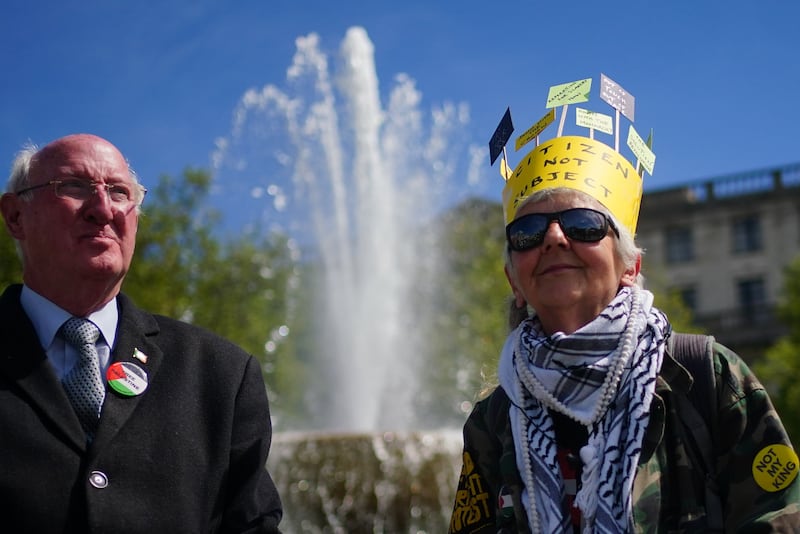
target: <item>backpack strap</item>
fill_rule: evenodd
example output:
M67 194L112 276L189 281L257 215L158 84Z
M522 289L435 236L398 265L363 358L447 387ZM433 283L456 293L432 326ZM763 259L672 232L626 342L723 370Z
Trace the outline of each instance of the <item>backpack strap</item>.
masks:
M692 386L688 393L689 399L702 416L704 421L709 428L713 429L716 419L716 383L713 356L714 337L701 334L673 333L669 339L671 355L690 373L693 380Z
M682 421L687 429L687 451L693 464L701 467L705 477L705 502L707 526L710 530L723 532L724 524L722 506L716 479L713 436L716 430L716 382L714 364L714 337L700 334L673 333L668 340L668 350L674 359L689 372L693 380L691 387L686 396L676 395L677 407Z

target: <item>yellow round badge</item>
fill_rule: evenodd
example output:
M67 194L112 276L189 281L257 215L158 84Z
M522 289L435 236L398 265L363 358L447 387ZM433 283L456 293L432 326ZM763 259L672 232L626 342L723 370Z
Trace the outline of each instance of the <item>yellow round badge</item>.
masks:
M798 474L798 457L796 453L791 447L781 444L774 444L763 448L754 459L752 469L754 479L761 488L768 492L776 492L784 489L792 483Z

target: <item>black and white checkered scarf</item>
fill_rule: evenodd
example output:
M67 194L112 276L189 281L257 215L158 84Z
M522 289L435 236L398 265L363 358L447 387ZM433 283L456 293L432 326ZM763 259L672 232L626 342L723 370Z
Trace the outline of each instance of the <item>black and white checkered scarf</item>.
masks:
M558 411L587 427L589 440L579 453L583 464L580 489L575 500L584 520L583 532L604 533L632 532L633 528L631 493L642 442L649 419L649 409L670 326L664 314L652 306L653 294L637 287L624 287L597 318L574 333L545 335L536 316L529 318L511 333L502 352L499 367L500 383L511 399L510 418L517 451L517 464L524 483L523 498L532 532L558 533L571 531L562 477L556 455L555 430L547 409Z

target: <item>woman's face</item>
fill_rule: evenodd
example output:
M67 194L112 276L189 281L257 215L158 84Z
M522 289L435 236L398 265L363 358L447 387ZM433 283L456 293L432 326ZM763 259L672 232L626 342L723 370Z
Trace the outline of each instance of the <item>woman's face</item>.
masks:
M510 265L506 269L506 275L513 291L518 307L528 303L537 313L547 334L551 334L557 331L572 333L594 319L614 297L621 286L634 285L639 265L627 269L615 253L616 237L612 230L602 240L593 243L569 240L556 221L551 221L541 245L530 250L510 252ZM573 208L584 207L607 212L600 204L591 199L569 194L558 194L548 198L523 205L517 214L517 218L532 213L551 213Z

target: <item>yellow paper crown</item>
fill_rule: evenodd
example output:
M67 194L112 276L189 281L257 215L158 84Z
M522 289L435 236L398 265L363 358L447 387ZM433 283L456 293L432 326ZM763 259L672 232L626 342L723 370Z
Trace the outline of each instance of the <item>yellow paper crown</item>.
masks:
M655 157L650 148L652 138L645 144L631 124L628 131L627 145L639 159L640 172L619 152L600 141L594 139L594 129L612 135L611 117L578 108L575 119L579 126L590 128L591 137L575 136L561 136L568 105L588 101L591 84L591 78L551 87L547 102L547 108L563 106L559 136L539 144L539 135L556 117L553 109L517 139L516 150L535 138L538 145L523 158L512 172L506 160L505 145L514 129L508 109L489 143L491 163L502 153L501 174L505 180L503 195L504 220L506 225L514 220L519 207L527 197L540 190L563 187L584 192L600 202L623 225L635 235L643 189L642 180L644 169L652 173ZM618 144L620 112L633 122L635 98L613 81L601 73L600 97L616 110L616 147Z
M517 165L503 190L503 206L506 225L515 219L518 208L523 201L535 192L549 188L564 187L587 193L602 204L626 227L635 235L643 187L642 179L627 159L613 149L599 141L579 136L566 136L552 139L537 146Z

